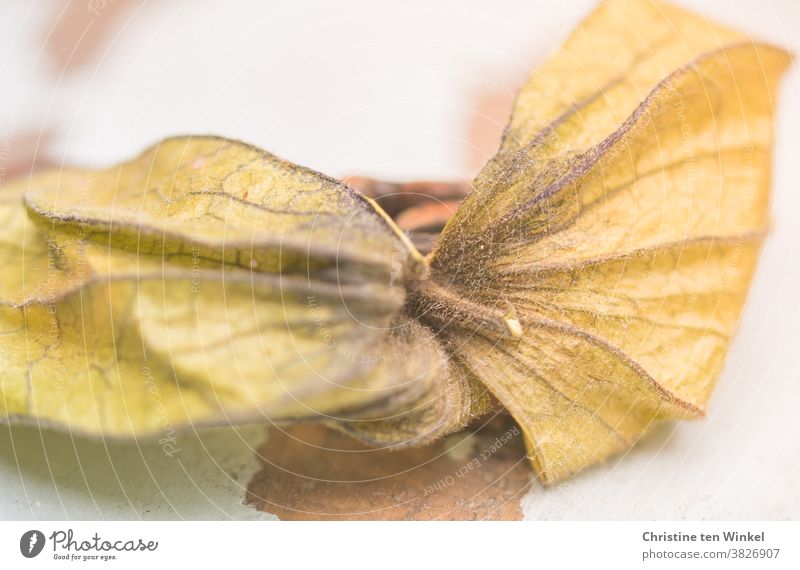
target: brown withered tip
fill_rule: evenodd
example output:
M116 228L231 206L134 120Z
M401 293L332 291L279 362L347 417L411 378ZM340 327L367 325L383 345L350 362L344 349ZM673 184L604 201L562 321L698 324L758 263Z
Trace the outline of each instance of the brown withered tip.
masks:
M386 181L360 176L350 176L342 178L343 182L360 193L373 199L394 219L406 209L432 203L453 202L460 202L470 192L471 186L465 182L420 181L408 182L396 182Z
M415 232L426 232L437 233L441 231L447 222L456 210L462 200L449 200L441 202L428 203L407 208L399 213L395 218L396 223L400 229Z
M440 233L461 202L471 190L471 185L465 182L418 181L410 182L394 182L359 176L343 177L343 182L360 193L375 200L397 224L399 228L407 233L417 249L425 255L434 249Z

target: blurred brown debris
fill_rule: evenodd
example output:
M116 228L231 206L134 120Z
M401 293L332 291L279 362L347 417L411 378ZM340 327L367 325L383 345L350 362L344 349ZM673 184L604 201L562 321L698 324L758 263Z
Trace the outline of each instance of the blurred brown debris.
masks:
M49 153L49 147L52 137L52 132L24 132L16 136L0 141L0 186L17 177L29 175L38 170L55 166L55 162Z
M116 33L122 28L125 15L139 3L134 0L70 0L66 2L55 2L49 5L52 12L51 26L42 30L46 53L56 75L73 71L101 58L102 48L108 44Z

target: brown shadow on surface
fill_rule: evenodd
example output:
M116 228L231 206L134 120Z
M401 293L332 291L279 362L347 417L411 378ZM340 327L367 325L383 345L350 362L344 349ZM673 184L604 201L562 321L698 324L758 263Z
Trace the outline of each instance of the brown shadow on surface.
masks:
M347 436L318 425L295 425L284 430L272 429L261 451L262 470L250 481L248 501L259 509L276 515L283 520L522 520L521 501L534 478L526 456L521 434L509 417L501 415L482 425L424 447L398 450L371 449Z

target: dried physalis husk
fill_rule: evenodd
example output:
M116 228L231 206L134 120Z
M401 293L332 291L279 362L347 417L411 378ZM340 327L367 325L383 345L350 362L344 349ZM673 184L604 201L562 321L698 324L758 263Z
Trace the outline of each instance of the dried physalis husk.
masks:
M542 482L553 482L630 447L657 420L702 415L737 321L767 226L774 102L778 80L790 56L664 3L616 0L602 4L520 90L500 150L479 175L430 255L424 258L380 207L338 182L239 142L209 136L166 139L134 160L103 171L51 171L4 188L0 197L4 278L0 284L0 414L8 421L30 421L94 435L138 437L173 426L318 419L376 445L418 445L456 430L497 405L505 406L522 428L533 464Z
M167 139L129 163L98 172L47 172L2 190L4 280L0 292L0 353L4 359L2 414L12 419L25 419L93 434L129 436L160 432L165 425L200 425L247 421L283 420L356 413L365 418L390 400L415 402L440 386L449 366L430 332L402 315L407 280L423 276L427 265L408 242L367 200L335 181L243 144L215 137ZM414 356L389 362L383 354Z

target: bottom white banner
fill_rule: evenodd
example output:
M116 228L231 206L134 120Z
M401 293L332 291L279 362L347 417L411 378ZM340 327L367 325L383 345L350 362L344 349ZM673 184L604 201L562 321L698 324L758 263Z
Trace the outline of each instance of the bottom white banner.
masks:
M596 567L633 568L800 568L800 522L561 522L465 523L320 522L298 523L264 522L77 522L37 521L33 522L0 522L0 568L140 568L144 566L195 563L207 568L214 565L257 564L261 567L344 568L431 568L435 564L483 569L513 564L541 568L545 564L584 564Z

